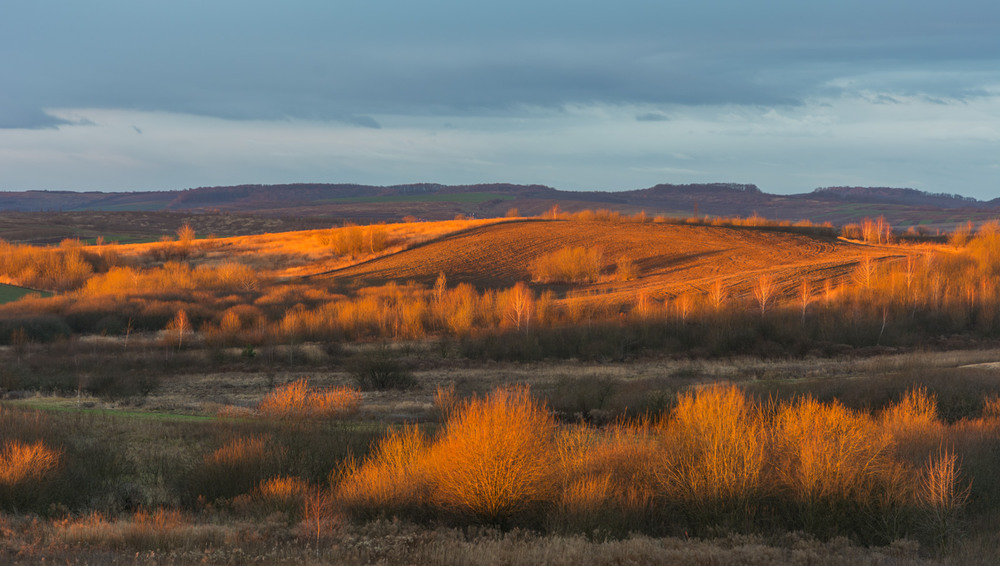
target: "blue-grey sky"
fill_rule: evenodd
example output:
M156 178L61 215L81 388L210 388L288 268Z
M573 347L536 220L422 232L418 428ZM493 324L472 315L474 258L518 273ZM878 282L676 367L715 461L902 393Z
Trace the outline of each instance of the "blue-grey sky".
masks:
M413 182L468 183L493 182L540 183L564 189L622 190L658 184L723 181L755 183L768 192L800 192L831 185L897 186L986 198L1000 197L1000 3L995 0L839 0L714 0L691 2L621 0L614 2L523 0L490 3L446 0L171 0L5 0L0 8L0 189L156 190L239 183L352 182L380 185Z

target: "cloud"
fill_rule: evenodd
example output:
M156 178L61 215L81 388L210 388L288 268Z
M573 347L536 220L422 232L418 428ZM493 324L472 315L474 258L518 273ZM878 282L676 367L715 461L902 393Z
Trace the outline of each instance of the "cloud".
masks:
M0 129L45 129L56 128L63 125L72 125L74 122L51 115L39 108L6 106L0 103Z
M351 116L345 119L345 122L349 124L365 128L377 129L381 129L381 125L374 118L367 116Z
M419 4L400 0L338 4L307 2L279 5L255 2L252 10L234 0L214 1L210 7L180 0L172 8L98 0L83 5L57 0L58 11L18 2L0 23L0 50L5 52L0 75L17 79L10 88L21 101L31 101L34 117L0 106L6 127L52 127L60 124L44 117L43 108L113 108L193 114L237 120L361 120L375 128L369 117L389 114L446 115L516 114L526 106L562 107L569 104L798 105L816 95L863 91L957 99L1000 81L995 31L1000 25L1000 3L983 0L957 0L952 3L848 0L820 5L782 0L763 4L732 0L717 0L680 6L633 0L581 9L575 2L511 0L503 6L442 0Z
M641 122L658 122L669 121L670 117L665 114L658 112L650 112L636 115L635 120Z
M140 188L152 178L164 188L233 182L352 181L377 183L507 181L548 184L564 188L632 188L664 182L692 182L740 179L774 190L806 190L832 184L895 184L894 170L907 184L936 191L963 192L963 187L993 187L998 131L1000 1L991 0L842 0L838 2L711 0L683 3L630 0L582 5L572 0L509 0L500 4L451 0L407 0L266 2L262 0L144 2L54 0L8 3L0 20L0 179L5 187Z

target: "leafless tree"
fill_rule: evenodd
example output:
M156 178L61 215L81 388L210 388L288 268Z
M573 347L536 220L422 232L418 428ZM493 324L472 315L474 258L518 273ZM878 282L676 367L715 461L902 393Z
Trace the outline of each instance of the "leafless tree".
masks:
M760 275L757 280L752 289L752 294L758 305L762 316L771 305L775 298L777 290L777 287L772 277L765 275Z
M519 331L523 324L526 332L528 331L529 323L532 312L534 301L533 291L523 282L519 282L509 291L508 302L508 310L507 315L515 324Z
M721 279L716 279L709 289L708 297L709 301L716 313L720 311L728 299L728 291L723 284Z

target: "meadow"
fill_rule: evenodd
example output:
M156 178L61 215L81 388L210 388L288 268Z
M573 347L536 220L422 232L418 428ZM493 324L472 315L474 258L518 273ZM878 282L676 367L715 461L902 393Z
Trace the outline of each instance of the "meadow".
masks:
M843 228L751 219L669 219L595 211L567 214L554 210L541 217L374 225L208 239L183 226L168 240L143 244L85 244L70 240L51 247L4 244L0 274L5 282L54 293L0 304L0 439L0 552L9 563L245 563L633 563L988 564L999 556L1000 389L998 355L1000 231L994 223L956 232L948 242L902 237L878 219Z

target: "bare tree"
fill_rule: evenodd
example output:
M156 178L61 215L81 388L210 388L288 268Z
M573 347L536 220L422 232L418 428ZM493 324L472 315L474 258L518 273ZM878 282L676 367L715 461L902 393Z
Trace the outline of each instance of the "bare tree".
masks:
M690 291L686 291L679 295L675 300L675 304L677 308L677 313L682 322L686 323L686 322L692 311L694 306L694 297Z
M191 332L191 325L187 313L182 309L177 311L176 315L168 324L166 328L168 332L168 339L172 338L179 350L182 347L185 334Z
M807 308L812 301L812 285L810 281L804 278L801 283L799 300L800 300L802 322L805 322Z
M866 291L870 290L873 284L876 268L876 264L870 256L866 256L859 261L852 274L853 280Z
M636 303L636 310L639 317L643 319L648 319L650 314L652 301L647 291L640 291L637 296Z
M771 305L775 298L777 287L773 279L767 275L760 275L752 289L752 294L758 305L762 316Z
M720 311L728 299L728 291L723 284L721 279L716 279L709 289L708 297L709 301L716 313Z
M132 317L129 317L126 325L125 330L123 345L123 350L127 350L129 338L134 328L134 322Z
M438 276L434 286L434 297L436 305L440 305L442 304L447 287L447 279L445 274L442 270Z
M533 291L523 282L519 282L509 291L508 300L508 310L507 315L515 324L519 331L523 323L526 332L528 331L529 323L533 308L534 300Z
M824 289L823 293L824 301L828 308L832 302L835 292L832 281L828 278L824 283Z

